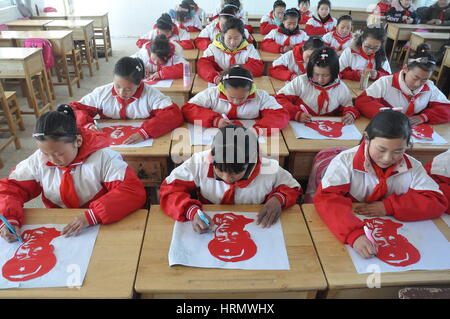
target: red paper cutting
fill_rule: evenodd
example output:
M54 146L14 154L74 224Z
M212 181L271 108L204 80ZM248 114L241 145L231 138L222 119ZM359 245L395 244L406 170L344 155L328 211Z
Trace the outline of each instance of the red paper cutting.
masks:
M326 120L319 120L317 121L313 121L309 123L305 123L305 127L306 126L314 130L323 136L331 138L337 138L341 137L343 133L342 131L345 125L341 122L332 121Z
M54 246L50 244L54 238L59 237L61 233L54 228L49 228L44 227L25 231L22 236L24 243L19 246L13 257L5 263L2 269L2 274L5 279L16 282L27 281L47 274L56 265L56 257L54 254Z
M416 263L421 259L420 252L409 242L407 238L399 234L398 233L398 229L404 225L387 219L374 218L373 219L365 219L364 221L367 226L372 232L373 237L378 246L378 252L377 257L384 262L395 267L404 267Z
M110 145L122 145L125 141L127 138L136 133L139 131L139 127L125 126L110 126L102 128L102 132L103 132L110 143Z
M257 253L257 246L251 238L250 233L244 229L246 225L253 222L253 219L249 219L241 215L237 215L232 213L226 213L224 214L219 214L215 215L213 221L218 227L216 228L213 240L209 242L208 247L211 254L218 259L227 262L238 262L250 259Z
M430 125L426 124L420 124L412 127L412 134L414 138L419 139L427 140L431 140L434 138L432 138L434 131L434 130Z

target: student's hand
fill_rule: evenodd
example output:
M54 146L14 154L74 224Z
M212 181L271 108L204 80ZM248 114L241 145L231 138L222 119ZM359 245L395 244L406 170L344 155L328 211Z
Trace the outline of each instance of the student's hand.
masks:
M312 116L310 114L303 112L300 117L300 121L298 122L303 123L308 123L312 121Z
M152 75L152 74L150 70L146 69L145 72L145 79L149 79Z
M203 222L198 213L196 213L192 222L192 225L195 232L201 234L207 233L213 229L213 222L211 218L205 213L204 214L208 221L210 226L209 227Z
M337 55L340 56L342 54L343 50L339 50L341 51L336 51Z
M158 72L156 72L150 75L149 76L147 79L151 81L155 81L160 79Z
M378 251L378 248L376 243L374 244L373 245L365 235L362 235L355 240L353 244L353 248L364 258L368 259L373 257L377 255Z
M78 236L81 231L86 228L89 227L89 223L85 215L86 214L82 214L73 219L63 230L61 233L61 236L69 237L74 236L74 237Z
M415 126L416 125L421 124L423 123L423 119L419 116L413 116L409 118L409 119L411 126Z
M377 70L371 69L370 72L370 79L375 80L376 80L376 79L378 75L378 74Z
M386 216L387 214L385 207L382 201L377 201L372 203L359 206L355 209L355 213L369 217L379 217Z
M93 123L90 127L89 125L89 130L92 130L97 132L101 132L101 129L94 124Z
M273 197L273 198L269 199L259 212L257 216L257 220L256 224L261 226L263 228L267 228L275 224L278 220L282 212L282 207L280 202L277 198Z
M344 125L348 125L353 124L355 120L353 116L349 113L347 113L343 116L342 121Z
M228 120L221 118L218 123L218 128L220 129L228 125L232 124L233 123L229 120Z
M1 237L7 241L9 243L17 242L18 238L17 236L12 234L6 225L2 228L2 229L0 233ZM20 227L18 226L13 225L14 228L16 233L19 234L20 234Z
M144 141L144 138L138 133L134 133L125 140L123 144L126 145L128 145L135 144L139 142Z

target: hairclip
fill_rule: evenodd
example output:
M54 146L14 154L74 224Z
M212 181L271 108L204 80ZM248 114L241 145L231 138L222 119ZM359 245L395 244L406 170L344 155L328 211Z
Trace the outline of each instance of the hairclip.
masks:
M329 57L329 54L327 53L324 53L320 54L320 60L324 61L325 59ZM324 52L323 50L322 52Z
M235 17L235 15L226 13L222 13L218 15L221 16L226 16Z
M226 4L225 3L224 8L227 7L231 6L236 8L237 9L241 9L239 7L233 4Z
M137 64L136 68L140 73L142 70L142 68L138 65Z
M32 137L37 138L37 137L41 137L45 136L45 133L34 133L32 136Z
M180 6L177 6L175 9L175 11L178 11L189 12L189 9L184 8Z
M246 80L251 82L255 82L250 78L241 76L235 76L227 74L224 76L223 76L222 80L237 79L241 79Z
M421 64L431 64L436 65L436 62L432 60L427 57L418 57L420 58L412 59L408 59L408 64L414 63L415 62Z

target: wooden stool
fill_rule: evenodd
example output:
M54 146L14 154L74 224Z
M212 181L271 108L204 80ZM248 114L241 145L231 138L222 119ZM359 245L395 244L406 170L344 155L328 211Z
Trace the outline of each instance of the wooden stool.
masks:
M14 124L19 127L20 131L25 131L25 125L22 118L21 113L20 106L17 100L16 93L15 91L5 91L4 93L8 104L10 113L15 116ZM0 116L4 116L3 111L0 111Z
M68 53L66 56L67 61L68 65L73 67L73 71L70 71L70 74L79 78L79 79L83 79L84 77L82 67L82 59L80 50L75 49L77 50L73 50L73 53ZM77 81L77 87L80 88L80 81Z
M70 97L73 97L73 91L72 86L77 82L77 87L80 87L79 80L80 82L80 78L77 74L76 71L70 72L68 63L67 56L71 56L72 59L77 60L72 56L76 55L75 50L70 51L61 56L55 56L56 62L54 68L58 81L52 85L61 86L67 86L69 93Z
M96 69L99 70L98 58L97 51L95 45L95 37L88 41L75 41L75 44L76 48L80 50L83 63L83 65L88 66L90 75L92 78L93 74L93 68L94 62L96 65Z
M17 134L16 127L17 124L22 125L24 129L22 118L20 116L20 111L17 105L11 109L9 103L2 86L0 84L0 99L2 111L0 114L5 118L6 122L6 126L0 126L0 132L7 132L12 135L4 142L0 144L0 152L4 150L8 145L14 142L16 149L20 149L21 145L19 137ZM14 113L17 116L15 121L13 117ZM15 96L15 91L13 95Z

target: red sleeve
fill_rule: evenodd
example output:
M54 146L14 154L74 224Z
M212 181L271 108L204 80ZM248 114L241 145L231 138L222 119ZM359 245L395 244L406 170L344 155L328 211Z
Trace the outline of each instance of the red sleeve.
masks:
M429 125L430 124L441 124L450 122L450 104L435 102L430 102L427 107L421 114L425 115L428 120Z
M278 27L278 26L271 24L268 23L270 22L264 22L260 24L260 33L263 35L267 35L271 30L279 28Z
M306 34L309 36L321 36L327 33L326 30L322 27L316 27L310 24L306 24L305 29Z
M183 63L178 63L178 64L171 66L165 67L163 68L158 72L161 80L170 79L176 79L183 78Z
M295 72L290 71L286 66L282 65L277 65L279 66L273 66L269 68L269 75L274 78L284 81L290 81Z
M24 213L23 208L24 204L40 195L42 191L40 184L36 180L20 181L12 180L7 178L0 180L0 212L12 225L21 226L24 220ZM0 225L4 225L3 224L0 220Z
M290 116L290 120L296 120L296 117L301 110L300 106L301 104L305 104L302 99L297 96L291 95L278 94L275 97L278 103L283 106L284 109L288 112Z
M102 184L107 188L108 192L98 199L89 204L89 210L85 214L91 226L97 224L108 224L116 222L124 218L128 215L144 206L146 199L146 194L144 186L130 167L127 167L123 181L116 181Z
M254 33L253 32L253 27L250 25L244 25L245 29L247 29L250 34Z
M274 53L281 53L281 48L282 50L283 46L277 44L275 40L273 39L264 39L261 43L261 50L264 51Z
M160 199L161 207L167 215L178 221L184 222L193 219L197 210L202 208L202 205L200 201L192 199L190 194L195 192L197 188L194 182L184 181L175 179L172 183L168 184L165 180L160 188Z
M208 57L203 57L198 60L197 65L197 72L200 77L204 80L210 83L214 83L215 77L219 76L219 72L223 70L219 67L219 66L215 61L214 56L210 56Z
M374 98L370 96L367 95L366 91L364 91L355 101L355 105L359 112L365 116L365 117L372 118L380 112L380 108L387 107L392 107L386 103L383 98Z
M285 128L288 124L290 119L289 114L285 109L279 109L277 110L271 109L260 111L261 119L255 122L254 128L261 128L267 130L267 136L272 136L272 128L277 128L281 130Z
M350 184L329 187L324 190L321 182L313 199L316 210L326 225L341 242L353 246L354 241L362 235L364 235L364 231L363 229L364 223L353 214L352 198L346 196L350 189Z
M441 191L443 192L446 197L449 204L447 208L447 213L450 213L450 178L448 177L443 176L439 175L435 175L431 174L431 170L433 162L434 161L430 161L425 167L425 169L432 179L438 184Z
M179 41L176 41L177 43L181 45L184 50L188 50L195 49L195 46L193 41L191 40L183 40Z
M205 51L211 43L211 40L208 38L198 38L194 40L195 46L200 50Z
M185 120L190 123L194 123L194 121L202 120L202 126L207 128L216 127L215 122L217 118L221 119L221 114L218 113L208 108L203 107L195 104L190 103L186 103L182 108L182 112Z
M211 21L212 21L218 18L219 16L219 14L217 14L213 16L208 18L210 22Z
M298 199L302 194L303 193L301 188L293 188L289 187L286 185L280 185L274 189L266 198L266 202L272 198L275 197L279 200L281 204L283 209L285 209L290 207L296 204Z
M262 60L252 59L254 58L248 58L247 62L242 66L244 67L252 73L253 77L259 77L263 76L264 72L264 64Z
M341 79L346 80L344 79L355 81L360 81L361 77L360 72L360 70L354 70L349 67L347 67L347 68L341 71L340 74Z
M98 109L96 107L85 105L81 103L77 102L72 102L68 104L74 111L76 118L77 126L81 128L87 128L94 123L93 119L96 115L100 114Z
M377 70L377 76L376 80L377 80L382 77L384 76L388 76L391 75L389 72L383 69L379 69L381 70Z
M186 28L187 32L201 32L201 29L198 28L193 26L189 26Z
M141 48L147 43L151 41L148 39L140 39L136 42L136 46L139 48Z
M151 112L151 118L147 120L142 124L141 129L144 130L147 136L141 131L141 135L146 139L151 138L157 138L170 132L183 124L183 116L180 109L176 104L172 104L172 105L162 109L155 110Z
M353 119L358 119L361 115L361 114L357 108L353 106L345 106L347 107L342 107L342 115L347 115L345 114L349 113L355 118Z
M447 200L444 195L437 192L424 190L417 190L409 189L407 193L399 195L393 194L384 199L383 203L386 209L388 215L393 216L400 221L405 221L409 222L416 221L433 219L439 217L447 210L448 204Z

